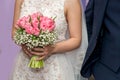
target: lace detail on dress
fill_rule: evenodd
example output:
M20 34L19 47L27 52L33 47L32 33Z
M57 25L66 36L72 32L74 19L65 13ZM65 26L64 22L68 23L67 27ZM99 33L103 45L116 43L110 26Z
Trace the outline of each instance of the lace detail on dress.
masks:
M45 61L45 67L40 69L34 69L28 68L28 64L29 60L27 56L21 51L20 55L19 56L16 64L16 68L14 73L13 78L12 80L66 80L61 78L63 78L63 77L61 73L62 73L60 69L59 62L57 58L56 59L56 55L54 55L49 58Z
M75 51L75 50L70 52L59 54L55 54L51 56L45 60L45 64L44 68L38 69L34 69L28 68L29 58L21 51L18 55L18 57L16 61L15 70L13 75L12 80L82 80L84 79L80 77L80 72L79 74L80 69L78 69L72 70L74 69L73 66L75 64L71 64L75 62L76 62L76 58L75 54L76 52L80 53L80 51ZM22 17L31 14L35 12L40 12L44 15L49 17L53 17L57 16L56 20L55 18L56 26L55 30L57 31L58 39L57 41L61 41L66 39L69 35L68 34L66 38L66 32L67 34L68 30L67 23L64 14L64 4L65 0L24 0L23 5L22 3L20 17ZM83 53L79 56L77 54L77 57L80 57L83 56L84 53ZM73 71L77 70L76 73ZM83 61L83 58L80 59L82 59L81 62ZM73 57L74 56L74 60L72 59ZM78 58L77 60L79 60ZM70 58L67 58L68 57ZM80 64L81 66L81 63Z
M61 59L62 59L66 58L63 56L65 54L62 54L59 56L58 56L59 54L52 55L52 56L48 58L45 62L45 67L39 70L32 69L27 66L29 62L29 58L21 51L21 52L18 56L18 58L16 62L16 65L14 73L13 78L12 80L66 80L65 78L65 74L64 76L62 71L65 69L62 70L61 65L60 67L61 63L60 64L59 59L61 55L64 57L61 57ZM55 31L56 29L58 36L59 34L58 39L58 41L64 40L65 39L65 35L67 30L67 25L66 20L64 14L64 0L24 0L23 5L22 3L20 17L22 17L33 13L34 12L40 12L44 15L50 17L55 17L56 15L55 23L56 21L56 26Z

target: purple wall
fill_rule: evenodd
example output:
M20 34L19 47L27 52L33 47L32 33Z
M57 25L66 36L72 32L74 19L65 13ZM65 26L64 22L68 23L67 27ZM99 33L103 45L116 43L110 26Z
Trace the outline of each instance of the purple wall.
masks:
M0 5L0 28L1 26L0 33L0 39L1 37L0 42L0 51L1 49L0 56L0 80L8 80L10 73L12 69L13 62L15 58L16 53L18 53L18 46L17 46L12 42L11 37L12 20L13 16L13 12L14 0L1 0Z
M1 0L0 5L0 28L1 26L0 33L0 39L1 37L0 42L0 80L8 80L9 77L11 72L12 72L13 63L16 55L19 51L19 47L16 45L14 43L11 39L11 32L12 26L13 14L14 4L14 0ZM82 0L83 4L84 2L84 8L85 6L85 0Z

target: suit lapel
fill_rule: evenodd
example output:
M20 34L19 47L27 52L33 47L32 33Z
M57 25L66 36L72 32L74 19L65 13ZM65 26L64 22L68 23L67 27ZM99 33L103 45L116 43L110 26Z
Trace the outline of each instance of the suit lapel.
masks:
M98 38L99 33L101 28L102 22L104 17L105 9L107 5L108 0L94 0L94 17L93 21L94 19L93 24L93 26L92 33L93 31L90 42L89 43L89 44L87 51L86 55L87 53L87 59L84 61L86 62L89 57L92 53L96 45Z
M102 22L104 17L105 9L107 5L108 0L94 0L94 14L93 18L94 16L93 21L94 19L93 23L93 27L92 31L93 31L90 42L89 43L89 44L86 54L85 60L83 64L83 69L89 69L89 68L91 64L90 63L89 65L85 67L85 64L88 64L87 61L90 61L87 59L90 59L90 57L95 47L97 38L98 38L99 33L101 28ZM89 70L87 74L86 72L86 75L89 75ZM93 60L91 63L94 62Z
M94 36L98 36L98 34L101 28L102 23L104 16L105 11L107 4L108 0L95 0L94 14L94 18L93 27L93 34Z

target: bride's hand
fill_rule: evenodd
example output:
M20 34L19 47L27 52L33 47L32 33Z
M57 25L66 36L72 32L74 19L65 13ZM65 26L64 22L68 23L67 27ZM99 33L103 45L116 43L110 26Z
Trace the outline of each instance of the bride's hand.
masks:
M43 48L33 48L31 52L31 54L39 56L37 59L37 60L41 60L46 58L50 56L53 52L54 47L52 46L46 46Z
M21 45L23 52L31 58L33 55L32 55L30 50L25 46L27 45Z

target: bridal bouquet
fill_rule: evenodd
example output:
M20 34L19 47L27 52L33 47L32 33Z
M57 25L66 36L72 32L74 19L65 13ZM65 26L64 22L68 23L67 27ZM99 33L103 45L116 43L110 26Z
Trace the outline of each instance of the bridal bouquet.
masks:
M21 18L17 21L16 31L13 40L14 38L15 43L19 45L23 45L23 44L27 46L29 50L30 49L37 47L43 47L48 45L52 45L54 44L56 39L57 39L57 36L55 30L54 31L55 26L55 22L54 19L56 18L49 18L45 16L44 17L41 13L37 12L27 16L25 16ZM34 68L40 68L44 66L44 61L42 60L37 61L36 58L39 56L33 56L30 61L28 65L29 67Z

